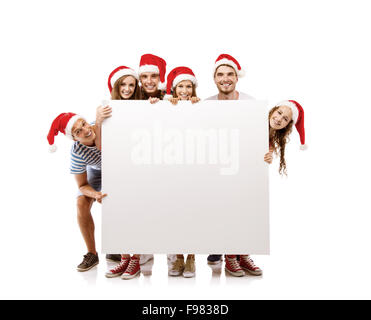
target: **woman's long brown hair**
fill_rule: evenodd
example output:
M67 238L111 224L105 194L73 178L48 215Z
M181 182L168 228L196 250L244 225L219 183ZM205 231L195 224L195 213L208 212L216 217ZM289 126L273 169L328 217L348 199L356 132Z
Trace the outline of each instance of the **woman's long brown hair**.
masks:
M285 157L285 148L286 144L289 140L289 136L292 131L293 123L292 119L285 128L278 130L272 129L269 124L269 144L270 148L273 148L274 153L277 154L279 153L280 159L279 173L287 175L287 171ZM270 110L268 118L268 125L272 114L280 107L275 107Z
M113 86L111 93L111 99L114 100L125 100L125 99L122 98L120 92L119 93L120 85L124 79L131 75L125 75L116 80ZM141 97L139 83L137 79L135 79L135 88L134 92L130 98L126 100L140 100L141 100L140 97Z

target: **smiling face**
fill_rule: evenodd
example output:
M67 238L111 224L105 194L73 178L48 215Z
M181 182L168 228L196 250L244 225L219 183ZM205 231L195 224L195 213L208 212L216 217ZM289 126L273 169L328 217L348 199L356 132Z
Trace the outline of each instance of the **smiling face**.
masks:
M158 73L148 72L143 72L140 76L140 80L142 87L147 94L152 94L157 92L158 91L158 87L160 80L159 75Z
M89 146L94 145L94 143L96 136L92 126L83 119L78 119L74 124L71 131L72 136L75 141L78 141L83 144Z
M188 100L192 97L193 91L193 85L191 81L189 80L184 80L180 82L179 82L176 87L175 89L176 97L177 97L181 100Z
M232 67L224 65L220 65L217 69L214 76L214 80L220 93L227 94L233 92L235 89L238 79L236 72Z
M119 89L119 93L122 99L129 99L134 93L136 85L136 79L132 76L124 76L120 81Z
M286 106L280 106L275 110L274 110L269 120L270 127L276 130L279 130L284 128L291 122L292 118L292 111L290 107Z

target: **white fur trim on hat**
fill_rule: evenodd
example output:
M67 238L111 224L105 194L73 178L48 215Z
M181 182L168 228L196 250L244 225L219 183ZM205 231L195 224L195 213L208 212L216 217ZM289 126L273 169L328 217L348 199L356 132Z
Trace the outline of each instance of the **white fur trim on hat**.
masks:
M285 106L289 107L292 111L293 117L293 121L295 125L298 119L299 113L297 106L296 105L296 104L290 101L286 100L280 102L275 106Z
M111 84L112 88L113 86L117 80L123 76L129 76L129 75L134 77L135 78L139 81L139 78L137 73L133 70L129 68L123 68L125 69L121 69L114 74L111 79Z
M138 74L140 75L145 72L151 72L159 74L160 72L158 66L154 65L143 65L139 67Z
M308 146L305 144L301 145L300 146L300 150L304 150L303 151L308 149Z
M71 131L72 131L72 128L76 121L80 119L84 119L85 121L85 118L81 116L77 115L74 116L70 118L72 119L69 120L67 125L65 129L65 135L70 138L73 139Z
M175 88L177 84L178 84L182 81L187 80L191 81L195 86L196 88L198 84L196 78L193 76L189 74L181 74L174 78L172 85L172 88Z
M163 100L171 100L169 99L173 98L173 96L168 94L166 94L165 96L164 94Z
M215 63L214 70L214 75L217 68L222 65L226 65L230 66L235 69L236 73L239 79L245 75L245 72L241 69L242 70L238 70L238 68L236 64L231 60L224 58L220 60L219 60Z

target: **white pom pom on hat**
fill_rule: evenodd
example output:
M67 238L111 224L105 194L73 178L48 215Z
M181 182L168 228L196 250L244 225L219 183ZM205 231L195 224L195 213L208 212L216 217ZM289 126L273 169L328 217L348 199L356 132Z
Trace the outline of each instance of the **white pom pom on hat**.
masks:
M163 98L163 100L170 100L173 96L170 94L165 94Z
M50 153L54 153L57 149L57 146L54 144L49 146L49 151Z

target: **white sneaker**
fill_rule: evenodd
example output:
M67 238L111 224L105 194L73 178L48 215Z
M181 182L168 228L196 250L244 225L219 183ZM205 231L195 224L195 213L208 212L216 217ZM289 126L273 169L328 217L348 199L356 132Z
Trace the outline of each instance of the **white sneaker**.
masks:
M154 255L152 254L141 254L140 256L140 260L139 264L142 265L146 263L154 258Z

